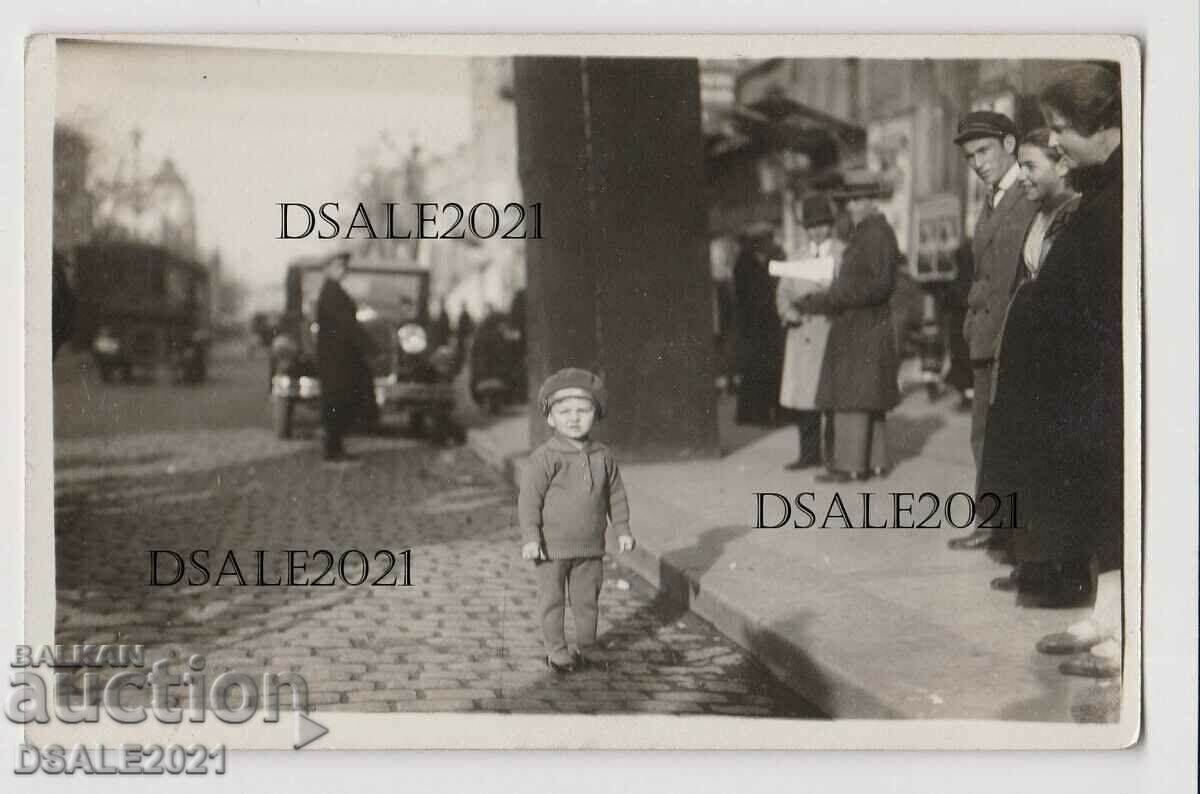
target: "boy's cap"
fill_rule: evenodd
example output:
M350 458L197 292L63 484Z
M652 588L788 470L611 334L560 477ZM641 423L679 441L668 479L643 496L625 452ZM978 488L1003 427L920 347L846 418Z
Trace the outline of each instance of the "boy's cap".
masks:
M974 111L964 116L959 122L954 143L960 145L970 140L986 137L993 137L1001 139L1009 135L1018 136L1017 128L1013 121L1006 115L991 111Z
M596 406L597 418L603 418L606 412L607 394L603 383L599 377L589 371L577 368L563 368L547 378L539 390L538 403L543 415L548 415L554 402L569 397L586 397L591 399Z

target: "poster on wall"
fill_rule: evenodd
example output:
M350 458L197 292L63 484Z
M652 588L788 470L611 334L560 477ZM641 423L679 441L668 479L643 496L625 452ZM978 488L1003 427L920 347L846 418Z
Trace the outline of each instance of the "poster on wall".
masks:
M918 282L952 281L957 277L956 252L961 242L960 223L960 203L956 195L947 193L933 196L918 203L915 210L915 225L917 232L916 254L913 260L912 275Z

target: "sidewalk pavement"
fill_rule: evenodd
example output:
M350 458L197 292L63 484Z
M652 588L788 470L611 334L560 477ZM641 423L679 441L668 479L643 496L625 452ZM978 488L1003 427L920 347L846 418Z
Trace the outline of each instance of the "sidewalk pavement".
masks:
M974 471L969 446L969 413L957 411L950 396L933 403L921 392L910 394L888 417L889 443L897 466L886 478L834 487L813 482L817 470L786 472L781 466L797 456L796 430L750 431L732 425L732 399L722 398L720 412L724 456L718 459L621 466L639 547L620 561L705 619L757 657L783 681L828 715L841 718L927 718L1089 721L1115 720L1120 687L1061 675L1057 668L1062 659L1036 653L1036 639L1081 619L1088 610L1049 610L1017 607L1013 594L990 590L988 581L1011 571L980 552L950 551L945 541L967 532L944 524L944 529L756 529L756 492L815 493L806 503L821 520L837 489L855 525L861 525L861 492L870 491L875 525L892 512L891 492L936 492L942 500L955 491L972 492ZM528 418L523 413L469 432L469 443L482 458L516 481L529 449ZM779 522L783 506L767 497L764 524ZM911 513L914 524L927 512L928 498Z

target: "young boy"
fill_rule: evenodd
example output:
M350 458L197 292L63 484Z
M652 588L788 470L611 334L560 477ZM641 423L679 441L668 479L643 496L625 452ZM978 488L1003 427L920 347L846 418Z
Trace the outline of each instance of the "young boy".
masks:
M535 561L538 586L538 609L545 643L547 667L559 674L599 664L586 658L596 643L599 596L602 584L606 526L609 519L617 532L620 552L630 551L635 545L629 525L629 509L618 467L608 448L588 438L594 421L604 416L607 397L602 381L593 372L567 367L549 377L538 392L539 406L556 435L532 452L519 489L518 510L523 542L522 557ZM564 633L564 591L569 591L576 632L576 652L569 653Z

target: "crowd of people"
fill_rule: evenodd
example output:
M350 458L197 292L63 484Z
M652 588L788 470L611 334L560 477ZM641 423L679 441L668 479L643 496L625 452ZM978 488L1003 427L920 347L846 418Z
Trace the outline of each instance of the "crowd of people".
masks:
M972 275L958 347L969 353L971 432L977 494L1018 494L995 527L982 525L948 543L953 550L983 550L1013 565L1012 574L990 582L994 589L1019 592L1022 602L1049 608L1093 606L1090 617L1042 639L1036 646L1043 653L1072 655L1059 668L1065 674L1111 678L1121 671L1123 510L1122 224L1121 78L1108 66L1088 63L1067 66L1050 77L1038 96L1045 125L1022 132L1008 115L976 110L961 118L954 142L988 194L971 239ZM897 340L890 309L901 258L894 231L875 205L888 189L878 182L844 180L836 187L804 198L800 208L809 257L833 257L833 279L827 283L770 275L767 262L786 258L768 229L752 229L734 267L734 295L740 328L738 422L769 423L781 412L796 419L800 450L789 470L825 466L816 481L837 483L866 480L889 472L885 414L899 403Z

